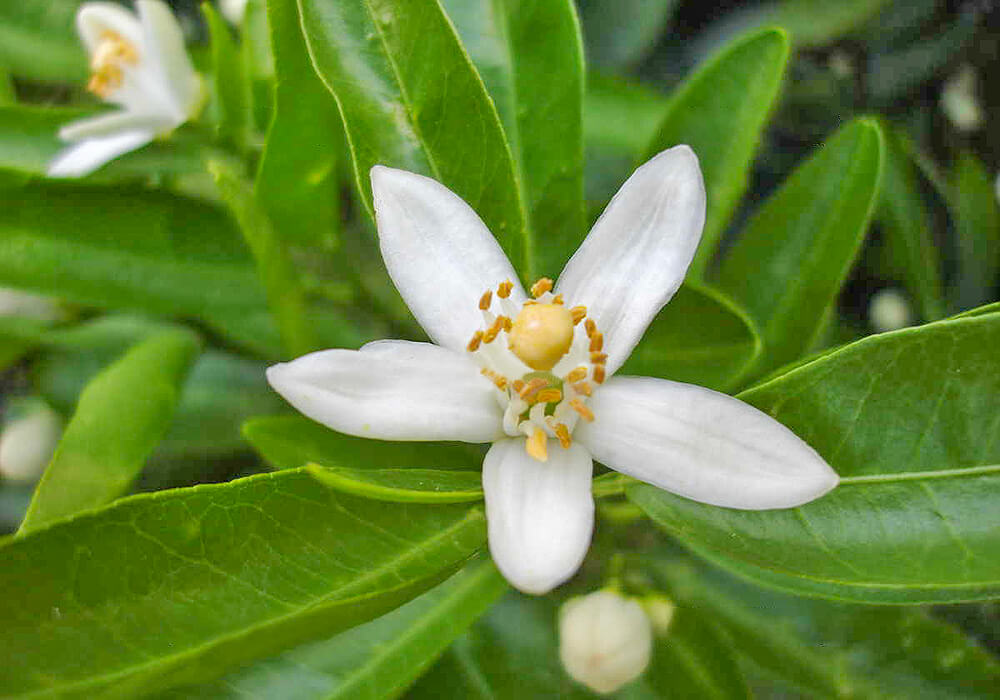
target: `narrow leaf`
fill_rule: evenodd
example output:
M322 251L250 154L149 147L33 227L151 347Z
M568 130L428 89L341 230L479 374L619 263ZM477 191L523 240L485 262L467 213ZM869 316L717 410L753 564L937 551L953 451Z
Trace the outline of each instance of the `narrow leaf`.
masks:
M972 153L963 153L956 166L954 197L954 209L959 255L958 259L959 271L956 293L958 307L963 309L977 306L996 300L997 285L1000 280L1000 215L992 176L988 174L982 163Z
M473 471L408 468L384 469L354 469L308 465L309 472L319 481L333 489L361 497L384 501L404 503L448 503L475 502L483 498L480 474Z
M245 74L241 52L237 46L229 26L212 4L205 2L200 6L208 27L210 37L213 72L212 79L212 104L214 108L217 134L222 139L241 149L246 144L251 124L250 82Z
M80 397L75 414L67 426L54 456L36 490L20 530L22 534L65 516L106 504L125 493L168 428L188 369L200 349L200 342L192 332L172 330L154 336L138 345L88 384Z

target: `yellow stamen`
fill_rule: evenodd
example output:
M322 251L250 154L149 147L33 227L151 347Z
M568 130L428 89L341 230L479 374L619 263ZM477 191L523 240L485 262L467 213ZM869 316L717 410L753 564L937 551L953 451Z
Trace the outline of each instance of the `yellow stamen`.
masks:
M573 326L571 314L564 306L542 303L526 304L513 322L509 335L509 349L531 369L544 371L551 369L569 351L573 338Z
M564 299L562 294L557 294L559 295L556 295L552 298L551 303L558 305L563 305L564 303Z
M485 333L482 341L487 344L493 342L501 330L505 330L510 323L510 320L505 317L501 316L496 318L492 325L490 327Z
M588 338L593 336L596 331L596 325L593 320L588 318L585 322L585 328Z
M562 448L566 449L570 447L572 443L570 435L567 426L559 422L555 427L555 432Z
M536 377L528 382L519 393L521 398L526 401L530 401L533 396L548 385L548 380Z
M511 385L514 391L519 394L523 391L526 385L524 381L518 379L513 381Z
M496 387L502 391L506 389L507 383L507 379L503 376L487 368L481 369L481 374L489 379L494 383Z
M606 363L607 359L607 354L599 352L591 352L590 356L590 360L592 364L598 365L602 365Z
M501 298L508 298L510 295L512 290L513 284L509 279L500 284L497 289L497 296Z
M573 384L574 390L578 393L582 394L589 397L592 393L592 388L590 384L586 382L581 382Z
M482 296L479 301L479 310L489 310L492 300L492 290L487 290Z
M556 388L549 388L539 391L534 398L536 403L557 403L562 400L562 392Z
M603 334L599 332L595 332L590 338L590 343L589 348L590 352L600 352L603 348Z
M594 415L590 408L586 406L583 402L578 399L574 399L570 401L570 405L582 418L588 422L594 422Z
M540 428L536 428L534 433L526 441L525 445L527 453L536 460L543 462L547 462L547 437L544 431Z
M587 311L586 306L575 306L570 309L570 312L573 320L573 324L576 325L586 317Z
M481 343L483 339L484 335L482 331L476 331L471 339L467 345L467 350L470 352L474 352L479 349Z
M553 286L553 280L544 277L537 280L532 286L530 290L533 297L537 298L546 292L550 291Z
M123 64L138 64L139 57L138 52L134 46L117 33L112 31L106 31L102 35L90 61L92 76L88 84L88 90L103 98L107 98L116 89L121 86L124 79Z
M587 377L587 368L583 366L579 366L567 374L565 378L565 382L572 383L578 382Z
M594 383L600 384L604 382L605 378L605 367L602 365L598 365L593 368L592 376Z

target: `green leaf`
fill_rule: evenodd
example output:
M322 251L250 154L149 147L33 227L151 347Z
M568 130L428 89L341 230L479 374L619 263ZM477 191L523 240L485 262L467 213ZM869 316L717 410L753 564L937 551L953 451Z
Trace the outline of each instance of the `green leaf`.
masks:
M18 650L18 662L0 666L0 686L11 695L45 694L62 697L133 696L173 686L207 681L249 661L372 619L416 596L484 544L485 524L482 508L463 505L410 506L354 498L327 490L301 469L217 484L136 496L4 543L0 550L0 589L5 591L5 604L0 607L0 646Z
M307 52L295 0L267 0L266 9L276 76L273 93L274 113L257 174L255 193L258 200L269 214L279 234L289 243L319 243L335 240L339 222L336 159L342 148L342 128L336 104L316 74Z
M450 503L473 502L482 500L483 496L480 473L472 471L412 468L378 469L355 469L314 465L307 466L311 474L319 481L333 489L358 496L383 501L405 503Z
M706 506L642 484L628 487L627 494L661 526L694 551L743 576L799 593L862 602L909 603L956 602L1000 596L1000 532L992 525L996 499L1000 497L1000 440L995 440L1000 404L1000 314L988 314L872 336L803 364L745 392L738 397L775 417L818 451L841 476L841 486L820 499L797 509L752 512Z
M745 306L760 327L765 352L756 370L761 373L791 361L810 349L823 329L823 317L831 309L862 242L877 197L883 158L883 142L878 123L868 119L857 119L839 130L824 146L794 172L776 193L758 210L721 264L720 287Z
M932 237L928 214L919 186L916 169L909 155L910 149L904 144L905 134L891 128L886 131L886 159L878 208L876 216L886 239L889 254L899 275L917 304L921 317L928 321L937 320L945 314L940 255Z
M650 376L692 383L722 391L732 389L757 358L761 349L761 343L754 325L745 312L721 293L709 287L687 283L681 287L665 308L659 313L621 370L623 374Z
M243 58L227 23L211 3L202 2L201 9L208 27L211 45L212 65L212 98L217 134L221 139L241 148L246 144L252 120L251 111L250 83L244 72Z
M23 534L60 518L108 503L126 492L169 426L187 370L200 349L200 340L190 331L170 330L154 336L133 348L120 360L94 378L83 392L74 415L66 428L51 462L38 485L19 532Z
M705 182L708 199L706 221L700 244L690 272L702 276L714 256L721 236L747 186L750 168L764 127L776 101L789 56L789 41L783 30L771 28L754 33L729 45L705 64L673 94L656 134L646 148L644 161L662 150L681 143L690 145L698 156Z
M619 70L632 67L650 51L663 34L670 19L678 4L678 0L584 0L580 3L587 58L590 64L604 70Z
M495 108L443 10L435 0L414 0L402 4L385 0L354 0L332 3L321 0L299 0L302 24L314 65L339 105L352 155L358 188L370 213L372 205L368 172L373 165L382 164L430 175L457 193L480 215L526 280L533 276L534 246L526 225L525 209L511 154Z
M362 697L373 699L397 697L438 656L453 639L475 621L506 589L506 583L487 559L473 563L438 586L403 606L377 619L329 639L302 646L229 675L210 685L179 689L165 697L188 698L241 698L264 695L289 700L310 700L319 696L331 700Z
M443 0L443 5L494 102L511 149L526 204L530 230L535 231L537 272L555 277L578 246L584 234L583 184L582 107L584 85L582 41L572 0L478 0ZM545 40L539 42L538 29L544 26Z
M87 76L88 64L87 57L75 33L74 22L76 11L82 0L52 0L48 2L7 2L0 4L0 64L7 66L13 75L34 80L63 81L82 81Z
M16 96L11 78L5 66L0 65L0 107L10 106L16 102Z
M1000 663L953 627L929 616L925 611L893 607L855 606L810 600L769 591L701 571L686 563L672 561L655 564L656 576L668 583L672 595L684 604L691 605L729 631L739 641L738 652L771 677L788 684L811 697L846 697L879 699L890 697L923 698L994 698L1000 679Z
M402 467L479 470L485 453L481 447L464 443L428 442L403 443L382 441L345 435L332 430L301 416L256 417L244 424L243 433L246 438L274 468L281 469L300 467L310 463L354 469L372 469Z
M842 0L832 3L817 3L813 0L777 0L766 10L766 21L784 27L798 46L815 46L825 44L853 31L872 18L887 4L889 0Z
M961 308L975 307L996 300L996 290L1000 275L1000 215L992 176L987 173L983 164L971 153L966 152L961 155L956 166L954 196L954 209L958 246L957 305Z
M208 167L223 198L228 205L256 262L259 277L268 297L268 304L282 339L288 357L296 357L319 349L311 321L308 317L304 293L285 244L276 234L267 215L257 203L250 186L235 172L220 162L213 161Z

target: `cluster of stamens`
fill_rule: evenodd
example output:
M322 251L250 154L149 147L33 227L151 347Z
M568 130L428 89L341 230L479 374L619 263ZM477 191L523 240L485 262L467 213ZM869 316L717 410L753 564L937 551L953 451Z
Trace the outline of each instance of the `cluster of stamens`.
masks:
M139 60L138 52L134 46L118 33L108 30L103 33L91 58L90 65L92 73L87 89L102 98L106 98L115 90L121 86L124 80L123 64L136 65Z
M484 319L484 328L475 332L466 347L481 366L481 373L495 385L498 399L505 410L503 425L505 433L511 436L525 435L527 452L540 462L548 459L548 438L556 439L563 449L572 445L571 434L578 420L593 421L595 416L586 403L595 385L604 382L607 356L603 351L603 337L583 306L566 307L562 295L552 295L552 280L542 277L531 288L532 299L525 300L520 309L510 297L514 285L509 280L500 284L495 293L489 289L480 298L479 307ZM499 315L493 312L494 305L499 306Z

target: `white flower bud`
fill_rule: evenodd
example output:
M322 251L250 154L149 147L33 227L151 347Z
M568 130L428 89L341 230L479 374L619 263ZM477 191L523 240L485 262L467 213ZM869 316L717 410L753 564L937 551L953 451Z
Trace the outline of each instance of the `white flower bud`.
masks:
M0 287L0 316L15 316L45 320L56 320L61 316L57 303L49 298L14 289Z
M913 322L913 315L906 295L896 288L885 288L874 294L869 303L869 320L874 330L879 333L897 330L910 326Z
M232 24L238 26L242 23L246 10L248 0L220 0L219 8L224 17Z
M60 416L48 406L39 402L31 407L30 411L8 422L0 435L0 475L9 480L29 483L37 480L41 476L51 459L61 435L62 423Z
M639 603L612 591L603 590L587 595L571 599L564 604L560 613L560 657L565 670L572 678L599 693L610 693L641 675L649 663L653 638L651 622Z
M973 67L967 64L962 66L958 72L947 81L941 95L941 107L945 115L956 129L965 132L976 131L982 127L985 121L983 110L976 93L977 76Z

